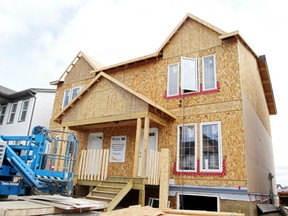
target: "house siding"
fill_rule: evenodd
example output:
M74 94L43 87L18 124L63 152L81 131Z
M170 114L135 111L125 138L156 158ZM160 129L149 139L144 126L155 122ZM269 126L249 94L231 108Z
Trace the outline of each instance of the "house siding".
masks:
M31 133L34 127L38 125L40 125L45 127L48 129L49 129L50 121L50 119L52 115L53 105L55 97L55 93L38 92L35 96L36 104L35 102L34 112L32 117L32 121L31 126L29 133ZM34 108L32 107L31 107L32 109Z
M12 135L28 135L29 133L29 125L31 120L31 116L33 111L33 105L35 101L34 98L26 98L26 99L14 101L15 102L9 103L7 105L6 112L4 118L3 124L1 125L0 126L0 134L9 136ZM25 121L19 121L21 108L23 101L29 99L29 104L26 116ZM11 108L11 107L13 103L17 103L17 107L13 123L8 123L8 119Z

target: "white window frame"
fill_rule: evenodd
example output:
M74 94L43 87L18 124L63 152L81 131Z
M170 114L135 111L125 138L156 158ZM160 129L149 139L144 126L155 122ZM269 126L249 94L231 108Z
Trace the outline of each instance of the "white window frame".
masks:
M176 166L176 170L180 172L197 172L197 124L195 123L189 123L191 124L186 124L178 125L177 128L177 155ZM180 169L180 136L180 127L184 127L182 126L194 126L194 139L195 137L194 146L195 150L194 151L194 169L188 170L186 170Z
M210 122L200 123L200 171L203 172L222 172L223 169L222 164L222 137L221 126L221 122L217 121L213 122ZM202 137L203 126L207 126L205 125L217 125L218 131L218 154L219 168L217 169L205 169L203 166L203 135Z
M82 90L81 86L77 86L77 87L72 88L71 93L71 97L70 97L72 101L76 96L77 98L77 96L81 91ZM74 90L76 90L79 89L76 95L73 95Z
M2 125L4 121L5 113L6 115L7 105L2 105L0 108L1 108L0 111L0 125ZM4 114L3 111L3 109L4 110ZM5 111L4 109L5 108Z
M81 91L83 89L82 86L78 86L70 89L66 89L64 92L64 94L62 104L62 108L66 107L70 102L71 101L76 97L77 97L77 96ZM79 89L78 93L75 95L73 95L74 90L77 90L75 89ZM68 100L66 104L65 103L66 96L67 96Z
M23 100L21 106L21 108L18 121L21 122L25 121L26 120L27 112L28 114L29 102L30 102L29 99L27 100ZM25 110L24 107L25 109L24 105L27 101L28 104ZM20 119L22 118L22 115L25 111L25 114L24 119Z
M181 90L182 94L185 94L193 92L199 92L200 87L199 76L199 62L197 58L193 58L181 57ZM188 62L190 61L190 65L186 65L185 67L185 61ZM187 66L189 67L188 69ZM188 80L189 82L186 81ZM193 70L194 68L194 72Z
M215 54L211 54L213 55L203 56L202 59L202 68L203 82L202 86L204 91L210 90L217 89L217 84L216 69L216 59ZM207 88L205 84L205 78L206 80L205 73L205 65L204 63L205 59L213 57L213 68L214 72L213 70L214 82L214 87L212 88Z
M14 121L16 115L17 107L18 103L16 102L17 103L12 103L11 106L7 122L8 124L12 124ZM15 106L15 111L13 111L13 107ZM13 118L11 121L11 117L13 114Z
M179 63L175 63L173 64L169 64L167 70L168 71L167 74L168 72L167 77L168 77L167 82L167 95L168 97L175 96L179 95ZM176 82L177 86L176 93L174 94L170 94L170 85L169 85L171 81L175 81L174 80L171 80L170 73L170 67L172 67L173 66L177 66L177 80L174 82Z
M64 92L63 100L62 105L63 108L67 106L68 105L70 101L71 89L66 89ZM68 100L67 103L65 103L66 99L67 96Z

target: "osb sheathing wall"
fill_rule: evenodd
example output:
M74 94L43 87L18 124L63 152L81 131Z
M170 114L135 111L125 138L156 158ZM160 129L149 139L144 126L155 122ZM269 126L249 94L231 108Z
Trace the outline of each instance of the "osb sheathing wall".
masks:
M53 111L50 126L50 128L59 129L60 125L59 124L55 124L54 119L57 114L62 110L63 99L65 90L74 88L80 86L84 88L91 80L94 76L95 75L91 75L90 71L94 69L87 62L83 57L80 57L79 59L67 74L64 79L64 83L58 84L56 93L55 97Z
M73 122L77 123L77 121L85 120L90 119L110 116L114 116L139 112L143 112L148 110L148 106L145 102L108 80L102 77L100 79L94 86L81 100L82 101L77 103L72 107L74 108L67 111L62 120L63 123L69 122Z
M268 176L270 171L275 176L272 142L271 137L269 113L260 77L256 60L248 50L239 42L239 59L241 78L243 109L243 115L245 142L248 179L248 189L252 192L260 192L268 194L270 189L270 184ZM274 192L276 192L276 188L274 188Z
M241 92L239 78L238 48L236 43L225 45L222 46L217 33L194 21L188 19L170 41L163 51L163 59L159 58L153 62L149 62L122 70L107 73L119 81L171 111L180 118L166 127L157 126L159 130L158 141L158 149L165 148L171 149L172 163L176 163L177 139L177 125L185 123L197 123L198 129L200 122L221 121L222 133L222 143L223 157L226 161L226 175L223 177L189 177L175 176L171 173L171 178L175 178L177 184L184 184L219 186L247 186L246 166L244 152L244 140L242 120L242 113ZM220 85L220 92L211 94L186 97L182 103L183 107L179 107L181 98L171 99L165 98L165 93L167 82L167 68L169 64L180 62L181 56L195 58L199 58L200 62L199 66L200 78L202 84L202 68L201 57L214 54L216 58L217 80ZM110 140L112 135L127 135L127 147L125 163L109 163L108 175L131 175L135 136L136 125L129 127L106 128L102 130L104 134L104 148L110 148ZM63 93L66 88L66 81L57 92L58 98L55 104L56 109L61 108L63 97ZM79 138L81 149L87 145L88 131L85 136L83 132ZM82 116L92 110L86 111L81 109L79 112L74 114L78 118L87 118ZM87 100L93 101L87 93L78 103L83 103ZM107 112L114 112L115 106L111 106ZM200 141L200 137L198 137L198 156L199 158ZM100 80L99 84L104 84L108 86L108 83ZM92 92L96 91L98 83L93 87ZM68 118L64 114L64 122ZM184 119L182 118L183 110L185 115ZM105 100L98 99L106 104ZM74 106L70 112L73 112ZM99 132L100 130L90 132Z
M241 84L242 94L245 94L259 117L266 128L269 134L271 134L270 125L269 111L267 105L261 80L258 68L257 62L254 56L244 47L242 43L238 43L239 51L239 63L241 75L240 76L241 80Z

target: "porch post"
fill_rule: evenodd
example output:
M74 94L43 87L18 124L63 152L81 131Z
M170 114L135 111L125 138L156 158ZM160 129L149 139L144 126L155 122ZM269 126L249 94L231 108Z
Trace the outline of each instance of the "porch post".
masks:
M138 176L139 156L140 146L141 130L141 126L142 128L141 124L142 124L141 118L137 118L136 136L135 139L135 152L134 156L133 173L133 177L137 177Z
M167 208L168 206L167 207L169 192L169 187L170 169L170 150L165 148L166 149L161 149L160 164L161 173L160 174L160 179L159 198L159 208Z
M146 169L147 153L147 149L149 134L149 126L150 120L149 122L149 117L145 117L144 126L144 132L143 143L142 160L142 175L140 176L145 177L146 177Z

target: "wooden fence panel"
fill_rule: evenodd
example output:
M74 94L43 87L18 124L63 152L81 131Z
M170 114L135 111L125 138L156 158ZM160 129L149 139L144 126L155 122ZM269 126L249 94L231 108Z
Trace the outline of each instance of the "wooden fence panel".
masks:
M99 149L95 150L82 150L81 155L78 174L78 179L81 180L96 180L100 181L101 180L105 180L107 177L108 165L109 153L109 149Z

